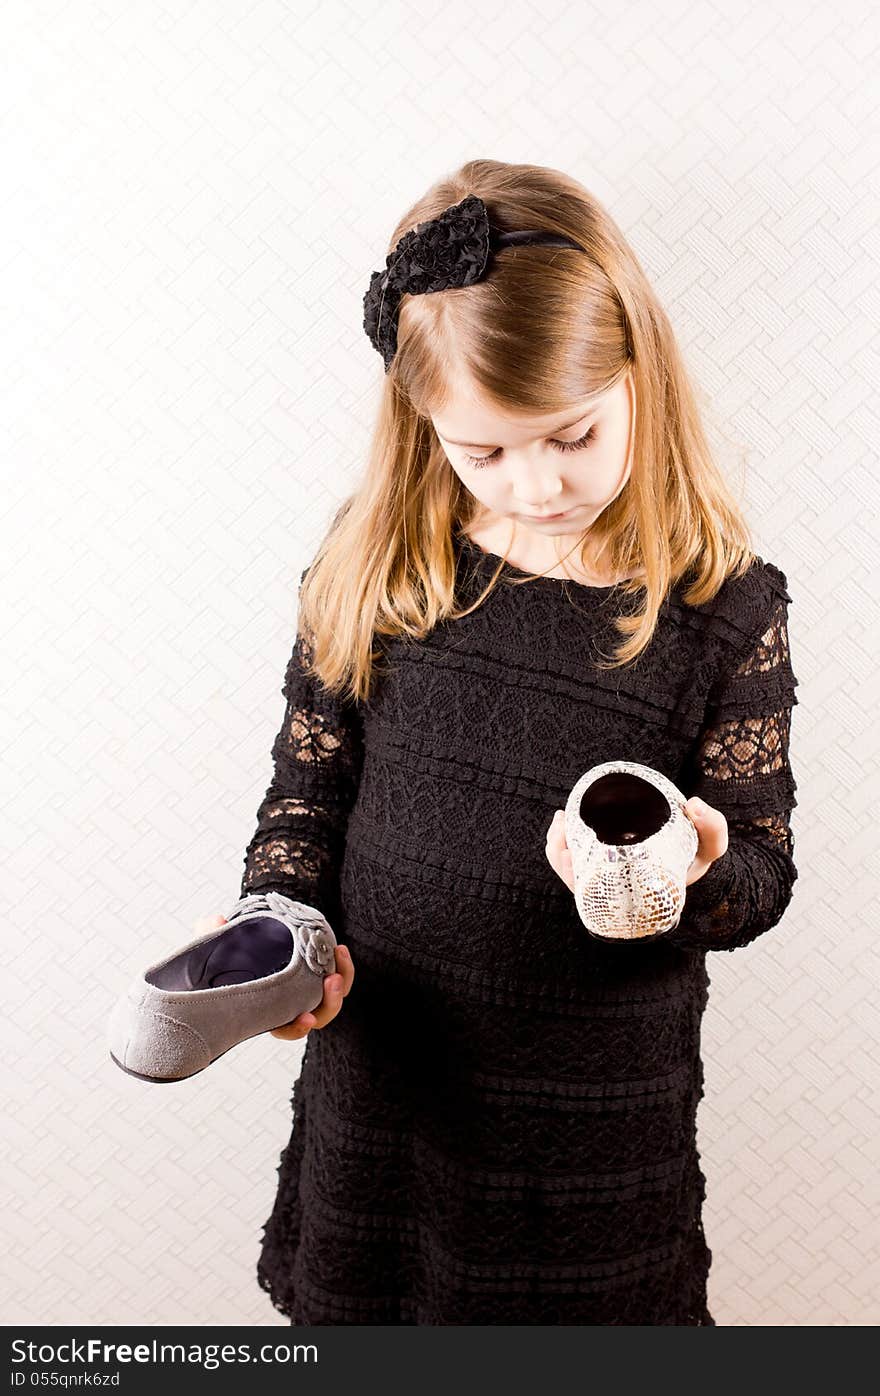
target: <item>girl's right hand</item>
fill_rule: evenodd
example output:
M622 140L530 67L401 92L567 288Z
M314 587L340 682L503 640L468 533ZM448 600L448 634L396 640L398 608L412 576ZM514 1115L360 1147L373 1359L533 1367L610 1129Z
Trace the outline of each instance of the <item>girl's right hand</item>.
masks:
M348 948L337 944L335 948L336 973L324 976L323 997L321 1004L314 1010L302 1013L289 1023L270 1030L271 1035L287 1040L296 1040L306 1036L311 1029L325 1027L340 1011L344 997L349 993L354 979L354 967ZM226 918L219 914L200 918L195 923L196 934L200 936L227 923Z

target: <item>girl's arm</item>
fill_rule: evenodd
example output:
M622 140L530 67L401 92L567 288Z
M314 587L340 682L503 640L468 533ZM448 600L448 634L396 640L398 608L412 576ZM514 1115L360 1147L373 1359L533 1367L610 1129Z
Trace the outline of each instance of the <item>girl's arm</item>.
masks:
M344 851L348 817L356 796L363 754L361 717L357 705L332 695L318 681L307 674L304 665L311 652L309 638L299 625L282 690L286 700L285 716L272 748L273 778L256 814L256 829L246 851L240 895L270 889L319 910L333 927L339 910L339 872Z
M789 596L785 575L771 564L764 563L763 585L747 603L758 623L732 645L709 699L708 722L697 744L687 782L681 784L688 798L695 794L727 816L729 836L728 850L689 888L678 926L663 939L670 943L710 950L733 950L746 945L778 923L789 904L798 873L794 863L790 811L798 804L794 793L797 787L789 761L791 711L798 701L793 691L799 682L791 668L787 621Z

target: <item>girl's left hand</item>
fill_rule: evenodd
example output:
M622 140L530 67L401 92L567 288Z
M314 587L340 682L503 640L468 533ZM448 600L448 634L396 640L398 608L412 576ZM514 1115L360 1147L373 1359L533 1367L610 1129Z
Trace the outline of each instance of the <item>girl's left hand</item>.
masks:
M728 825L724 813L693 796L685 805L685 811L696 829L699 837L698 851L688 870L685 881L686 886L698 881L713 863L728 850ZM546 839L546 855L550 864L572 893L574 892L574 879L571 855L565 838L564 811L557 809L549 827Z

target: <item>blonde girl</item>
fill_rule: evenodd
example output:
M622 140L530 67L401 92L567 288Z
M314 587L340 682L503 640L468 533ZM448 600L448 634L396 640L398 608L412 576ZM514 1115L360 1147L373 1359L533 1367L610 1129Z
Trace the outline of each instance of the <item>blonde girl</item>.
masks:
M303 575L273 773L246 856L241 894L273 888L326 914L340 944L321 1007L274 1034L307 1041L274 1207L265 1225L257 1279L293 1324L467 1324L712 1325L695 1114L704 1084L699 1042L711 954L740 950L780 922L797 879L789 817L796 803L787 747L794 697L784 573L752 552L744 519L713 461L671 325L622 231L583 185L555 169L477 159L436 183L402 217L365 295L364 329L383 358L376 425L365 468ZM659 769L684 792L700 838L678 927L648 943L608 944L587 933L573 904L570 858L557 814L578 777L595 764L620 757Z

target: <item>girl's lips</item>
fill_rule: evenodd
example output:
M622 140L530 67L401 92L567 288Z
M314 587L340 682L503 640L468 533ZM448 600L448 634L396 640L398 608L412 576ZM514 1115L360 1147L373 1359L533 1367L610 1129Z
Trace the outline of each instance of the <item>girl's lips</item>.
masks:
M522 515L522 517L531 521L542 521L567 517L573 511L567 510L558 513L541 515L527 514Z

